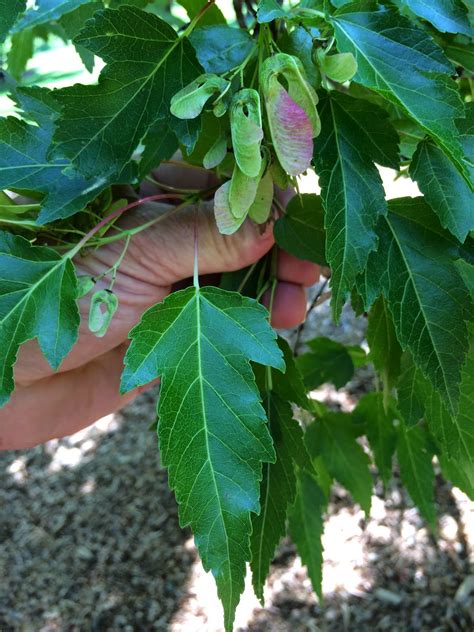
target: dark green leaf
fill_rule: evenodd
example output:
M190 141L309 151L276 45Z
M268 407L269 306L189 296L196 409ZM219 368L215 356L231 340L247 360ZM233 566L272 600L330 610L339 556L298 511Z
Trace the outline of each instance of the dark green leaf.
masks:
M404 110L438 143L467 178L467 172L462 150L454 122L455 118L463 115L463 106L455 84L450 78L452 67L442 51L425 31L416 28L394 11L382 8L378 11L362 12L352 12L352 6L341 11L333 20L339 50L343 52L353 52L359 65L354 80L378 92L387 99Z
M90 1L85 4L80 5L77 9L66 14L60 18L59 22L65 33L68 39L73 39L83 27L88 19L92 18L95 13L103 7L103 1ZM94 66L95 58L94 54L76 42L75 47L78 54L79 54L84 65L89 72L92 72Z
M11 46L7 56L7 67L9 72L15 79L20 80L26 68L28 62L33 55L34 49L34 35L33 30L29 29L14 34L11 39Z
M284 375L279 371L272 371L272 389L278 394L280 398L286 401L292 402L301 407L306 409L310 406L301 374L298 368L292 350L284 338L278 337L278 345L283 353L286 369Z
M462 242L464 242L469 232L474 229L474 195L470 188L444 152L430 141L422 141L413 157L410 167L410 176L416 181L426 200L438 216L443 227L446 228Z
M14 32L19 32L25 29L44 24L48 24L53 21L59 19L64 15L74 10L90 1L91 0L36 0L36 6L27 10L23 17L15 25Z
M388 121L388 115L375 105L341 94L335 93L321 102L320 111L322 132L315 142L314 158L320 181L325 208L326 246L326 258L332 269L331 283L333 313L338 317L357 276L365 267L369 253L377 248L377 237L374 229L380 216L386 212L385 195L380 175L373 161L387 166L396 167L398 163L398 138Z
M283 10L281 5L275 0L260 0L258 4L257 19L259 23L266 23L270 22L274 20L283 18L288 14Z
M256 49L255 43L247 31L226 26L217 25L215 26L209 26L195 30L190 36L190 40L196 51L197 59L206 72L223 73L236 67L244 61L249 54Z
M309 83L315 88L319 87L321 79L319 71L313 60L313 39L310 33L302 27L296 27L289 33L285 33L278 41L278 45L280 50L288 54L296 56L301 62L304 68Z
M119 9L99 11L74 41L100 56L107 64L101 74L98 85L77 85L56 91L56 97L63 109L55 139L62 154L67 155L85 177L94 177L98 172L112 178L129 162L138 144L152 126L160 120L167 120L181 141L189 147L195 142L200 126L199 121L182 121L170 115L169 106L171 97L202 72L195 58L192 47L186 38L179 38L173 29L159 17L125 5Z
M361 423L365 424L366 432L369 443L374 456L374 460L383 481L386 486L390 480L392 472L392 458L395 450L396 438L396 434L393 421L397 416L395 410L395 403L390 397L388 402L384 402L384 397L382 393L369 393L362 397L352 414L356 423Z
M220 9L215 4L207 10L197 24L199 28L209 25L222 24L226 24L226 20ZM190 19L195 18L201 11L206 4L206 2L202 0L178 0L179 4L184 7Z
M320 456L330 475L341 483L351 494L356 502L360 504L363 510L368 514L371 505L372 485L372 478L368 466L370 462L368 457L361 446L356 440L353 422L351 415L340 413L329 413L322 418L317 420L308 427L306 434L307 445L311 456Z
M402 0L414 14L432 23L440 32L459 33L467 35L474 35L474 30L469 23L466 7L461 0Z
M370 350L370 359L381 376L388 389L393 388L400 373L400 362L402 351L397 339L392 317L390 313L385 299L381 296L374 304L371 309L368 316L367 339Z
M424 203L423 198L402 198L391 202L388 208L392 211L379 225L379 251L370 256L363 281L359 288L366 301L367 308L382 291L387 301L393 318L397 336L402 348L410 350L416 363L443 397L450 411L457 411L461 370L468 346L466 319L472 318L472 301L453 260L459 256L450 237L445 237L430 208ZM431 227L422 224L431 214Z
M433 491L434 475L432 460L433 455L431 451L427 432L423 426L416 426L409 429L402 421L398 427L397 438L397 456L402 480L414 502L418 507L421 514L434 531L436 524L436 516Z
M302 470L297 470L297 481L296 502L290 512L289 521L290 534L296 546L303 563L306 565L313 588L322 600L322 579L323 549L321 539L324 530L323 515L327 506L327 499L314 477Z
M254 590L257 597L263 604L263 589L277 545L286 532L286 520L289 506L294 503L296 492L295 466L301 459L301 453L306 451L303 439L303 432L297 421L293 420L291 406L273 393L269 393L264 405L267 412L268 423L276 454L276 462L271 464L265 463L263 467L263 477L260 496L261 514L252 516L252 533L250 541L251 553L251 566Z
M0 45L3 41L15 22L19 14L23 12L26 8L26 0L0 0Z
M424 415L429 426L430 431L447 458L455 459L460 469L465 471L467 478L473 474L472 464L474 463L474 432L472 420L474 385L474 332L472 333L470 351L462 370L462 378L460 388L460 395L459 410L456 415L451 415L439 395L415 367L410 355L403 359L404 372L401 377L398 392L400 409L403 414L407 414L407 423L414 423ZM474 485L474 476L470 482Z
M0 406L6 403L14 388L13 369L19 347L26 341L36 338L42 351L52 368L57 369L76 341L79 327L79 312L76 304L77 282L73 265L68 258L63 258L54 251L45 247L31 246L29 242L21 237L0 231L0 341Z
M314 389L324 383L329 382L333 383L337 388L341 388L352 378L354 371L354 364L348 349L342 344L328 338L320 337L312 340L307 343L310 348L310 352L303 354L296 359L296 364L303 378L303 381L308 390Z
M468 471L454 459L449 459L443 454L438 454L438 456L443 476L447 479L452 482L453 485L461 489L470 499L474 501L474 463L464 464L468 467Z
M244 588L245 564L250 558L251 512L259 513L259 484L262 473L262 462L274 462L274 451L249 360L284 369L281 353L275 342L275 336L268 323L266 310L254 300L211 287L201 289L191 288L177 292L147 311L131 333L132 342L125 359L125 368L122 379L122 390L127 391L162 375L162 383L158 411L159 418L158 431L163 462L169 469L169 480L180 506L180 521L182 526L191 525L205 570L212 570L224 608L226 630L230 631L239 597Z
M313 194L302 194L292 198L287 206L286 212L276 223L274 229L275 239L279 246L300 259L307 260L323 265L327 265L325 258L325 244L324 213L320 197Z
M48 160L47 154L50 144L55 120L58 114L57 105L46 89L32 88L17 91L17 96L20 103L33 117L39 125L32 125L13 117L0 120L0 188L16 188L37 191L45 194L37 222L41 224L48 223L60 218L68 217L81 210L107 186L107 180L99 178L88 181L71 169L71 162L66 159ZM70 170L67 176L62 172L66 169Z

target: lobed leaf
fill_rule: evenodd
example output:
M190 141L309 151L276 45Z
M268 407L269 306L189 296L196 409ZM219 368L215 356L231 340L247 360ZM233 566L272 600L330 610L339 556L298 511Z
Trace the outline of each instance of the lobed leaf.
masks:
M333 314L338 317L357 276L365 267L370 253L377 248L376 225L380 216L386 213L385 194L380 176L374 162L395 168L398 164L398 138L387 119L387 114L380 108L367 102L336 93L322 100L320 109L322 131L314 146L314 160L320 180L325 211L326 245L326 258L332 269L331 281Z
M301 453L306 451L303 439L303 432L297 421L293 419L292 411L289 404L270 391L264 403L267 414L269 430L272 436L276 455L276 463L265 463L263 467L263 476L260 495L261 512L252 517L252 534L250 538L252 581L256 597L263 603L263 589L277 545L286 532L286 522L288 510L294 502L296 494L295 466L301 461Z
M158 432L163 463L169 468L169 481L176 494L182 526L190 525L205 569L213 573L224 608L226 630L231 631L236 607L244 587L245 565L250 558L251 513L259 513L259 483L262 477L262 462L272 462L276 458L249 360L284 370L282 355L275 342L275 335L269 325L266 310L254 300L215 288L190 288L175 293L145 313L141 321L130 333L132 341L125 358L125 367L122 379L122 391L128 391L161 375L162 381L158 410Z
M49 159L47 155L54 129L54 122L58 116L57 105L51 97L51 93L43 87L17 90L17 99L22 106L39 125L33 125L12 117L0 120L0 188L23 189L41 192L45 195L41 203L41 210L37 220L37 224L45 224L61 218L69 217L82 209L92 200L99 195L108 184L107 179L98 177L88 181L73 169L70 160L63 158Z
M289 527L291 536L296 546L303 563L306 565L313 588L318 596L322 599L322 580L323 548L321 540L324 528L323 516L327 506L327 498L315 478L303 470L297 469L296 501L290 513L289 520Z
M415 27L396 12L382 7L377 11L366 11L354 12L351 5L340 10L332 19L339 50L343 52L353 52L359 68L353 80L375 91L402 109L430 135L446 153L467 180L468 174L454 119L463 115L463 106L456 85L451 79L453 69L443 52L426 32Z
M199 121L182 121L172 116L169 111L171 97L202 73L191 45L186 38L180 38L168 24L156 16L127 5L116 10L108 9L97 12L74 41L101 58L107 63L100 76L98 85L77 85L56 91L55 96L63 110L55 136L58 151L69 158L85 177L94 177L98 172L112 179L128 164L138 144L158 121L165 120L188 150L193 147L200 129Z
M308 260L321 265L327 265L325 258L326 238L324 227L324 212L320 197L313 194L302 194L292 198L288 204L284 215L275 222L274 231L275 239L279 246L291 254L303 260Z
M351 494L355 501L360 504L367 515L370 510L372 490L372 478L368 466L370 461L360 444L356 441L354 428L351 415L341 413L328 413L323 417L313 422L306 431L306 437L309 453L313 456L320 456L330 475L341 483Z
M425 428L418 426L408 428L403 422L398 426L397 439L397 456L402 480L415 504L419 509L421 514L434 532L436 526L436 515L434 501L434 473L432 463L433 454L430 448L428 435Z
M370 256L365 274L358 285L368 307L381 292L386 299L393 318L398 339L403 349L409 349L417 365L442 397L451 413L455 413L458 406L461 370L468 347L468 335L466 321L473 318L472 299L454 263L460 254L450 237L443 232L431 210L421 198L402 198L390 202L388 216L382 220L379 226L379 250ZM430 224L425 223L431 218Z
M397 416L395 408L395 401L392 399L385 403L383 394L379 392L365 394L359 401L352 414L356 423L364 424L367 436L376 466L385 485L389 483L392 473L392 460L396 444L396 433L393 421Z
M0 231L0 341L0 406L6 403L14 389L13 374L13 366L16 360L19 347L27 341L37 338L41 350L52 368L57 369L76 341L79 327L79 314L76 302L77 294L77 281L73 265L68 258L63 258L50 248L32 245L24 238Z

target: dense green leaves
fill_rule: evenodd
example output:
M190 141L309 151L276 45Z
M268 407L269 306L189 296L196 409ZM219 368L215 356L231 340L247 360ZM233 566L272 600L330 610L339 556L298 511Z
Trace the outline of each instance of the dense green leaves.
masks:
M314 159L320 180L325 208L326 246L326 258L332 269L331 283L333 312L337 318L357 275L364 269L369 255L377 246L376 224L380 215L386 212L385 194L380 176L374 162L396 168L398 163L397 148L398 139L383 110L362 100L357 100L342 94L333 94L321 103L320 112L322 123L322 133L315 143Z
M0 405L5 404L14 388L13 377L13 366L16 360L18 349L24 342L36 338L43 353L51 366L56 369L76 342L79 323L79 314L76 303L77 283L73 265L69 259L63 258L53 250L45 247L31 246L26 239L0 231L0 341Z
M396 443L396 433L393 421L397 416L395 409L395 402L390 398L386 403L382 393L370 393L362 397L353 413L354 419L356 423L363 424L374 456L374 460L384 484L388 484L391 477L392 469L392 459Z
M262 462L274 462L275 456L249 360L283 369L284 364L273 333L268 324L266 310L253 300L215 288L189 288L172 295L145 313L141 322L131 332L132 343L126 355L122 386L124 392L162 375L162 388L158 408L159 420L158 431L163 462L169 469L169 479L180 506L180 521L183 526L191 525L204 567L213 572L224 607L226 629L231 630L236 606L244 586L245 564L250 558L249 538L251 531L250 512L259 513L259 484L262 474Z
M105 178L97 178L87 181L72 168L69 160L63 158L49 159L47 155L53 131L53 124L58 114L57 105L47 90L38 88L19 90L17 94L20 104L39 125L33 125L12 117L0 120L0 188L16 188L37 191L45 194L37 223L44 224L60 218L68 217L79 211L105 188L107 182ZM69 170L67 176L63 173L65 169Z
M275 240L283 249L301 259L305 259L326 266L325 253L325 247L324 212L320 197L313 194L302 194L292 198L288 204L285 213L276 223L274 229Z
M413 500L420 510L422 515L434 531L436 518L435 513L433 486L434 480L434 472L432 464L432 453L428 435L425 428L420 425L409 429L404 423L400 423L398 427L396 448L401 478Z
M402 0L410 9L414 13L418 16L432 23L440 32L460 33L466 35L474 35L474 30L471 26L467 14L467 9L461 0Z
M186 38L180 38L168 24L156 16L126 6L116 10L101 10L76 38L76 42L101 57L107 64L101 74L98 85L77 85L59 90L55 95L63 110L55 138L61 152L70 158L85 176L92 177L99 172L111 178L119 174L130 160L138 144L156 122L165 119L183 143L190 148L194 145L200 123L193 121L182 121L170 115L169 106L172 96L202 73L192 47Z
M80 6L86 4L90 0L37 0L35 8L30 8L24 15L15 25L13 32L18 32L28 28L41 25L46 24L59 19L64 15L75 10Z
M370 359L382 377L386 385L389 389L394 387L400 371L401 348L397 339L392 317L388 309L386 300L381 296L374 304L371 309L368 316L367 339L370 350Z
M26 7L26 0L0 0L0 44L2 43L20 13L24 11Z
M224 25L216 25L202 28L196 30L191 34L190 39L196 51L197 58L204 69L208 72L222 73L236 67L244 61L246 57L252 54L256 49L255 43L247 32L241 29L232 28Z
M267 412L268 426L271 433L276 454L276 463L264 463L260 499L261 509L259 514L252 517L251 554L251 566L254 591L263 604L263 588L277 545L286 532L286 521L288 508L295 501L296 489L295 466L302 461L302 455L306 450L303 440L303 432L297 421L293 420L291 406L270 391L264 403Z
M194 287L176 293L146 312L131 333L121 385L125 392L162 377L157 426L162 459L178 501L181 524L191 526L205 569L213 572L224 607L226 632L230 632L249 563L257 596L262 600L265 581L279 540L289 531L306 566L315 591L321 596L323 518L335 478L368 513L375 474L388 486L396 452L402 481L432 529L435 525L432 458L435 454L443 475L474 496L474 363L473 249L474 109L469 83L474 66L470 49L472 7L459 0L308 0L291 7L274 0L234 5L235 20L205 0L177 0L186 11L161 0L41 0L0 2L0 33L5 71L0 74L1 101L9 116L0 119L0 226L13 232L0 232L0 405L6 402L13 388L13 368L20 345L35 337L52 367L57 368L77 338L79 295L89 308L89 335L109 337L108 326L123 296L120 280L127 271L130 238L145 269L152 242L135 234L163 218L151 206L116 221L128 200L156 193L174 200L158 230L166 247L159 255L180 280L181 258L195 239L200 258L227 269L222 286L271 303L276 321L288 306L285 282L297 282L298 263L278 255L278 247L300 259L329 267L333 314L337 320L348 297L361 320L366 317L369 352L320 337L309 342L304 355L294 356L308 332L299 327L294 350L271 330L268 312L256 301L228 291L198 287L197 255ZM376 391L363 395L352 412L331 412L307 393L327 382L341 389L368 360L374 365ZM412 176L424 196L386 202L380 166ZM85 85L67 83L68 72L59 63L64 45L68 56L74 46L88 71L104 62L98 81L84 73ZM71 256L95 249L94 277L84 276L77 285ZM299 177L314 167L313 181L319 182L321 193L298 194ZM99 265L114 255L99 248L126 237L125 248L108 270ZM255 262L254 253L264 252L273 223L276 246ZM193 214L180 208L195 205L201 218L193 230ZM95 279L109 277L112 283L93 293ZM67 86L56 89L18 87L35 83ZM180 158L194 170L174 168ZM203 220L213 199L214 216ZM292 187L297 193L283 209ZM204 178L195 168L214 171Z
M465 181L445 154L435 145L429 141L422 141L413 157L410 169L410 175L417 182L427 201L439 217L442 226L446 228L462 242L466 239L469 232L474 229L474 195Z
M400 107L422 127L443 149L466 177L467 171L463 158L463 153L453 119L463 115L463 106L455 85L450 78L452 68L442 51L425 31L416 28L394 11L381 8L377 11L354 12L351 4L333 18L339 49L344 52L353 52L359 66L354 80L378 92L394 104Z
M297 470L297 485L296 502L290 513L289 523L291 536L295 544L303 562L306 566L314 590L322 599L322 576L323 550L321 539L324 527L323 516L327 506L327 498L315 478L303 470Z
M307 342L310 351L298 357L296 363L299 370L303 378L304 383L308 390L316 388L326 382L332 382L337 388L341 388L352 378L354 371L354 366L353 361L348 349L342 344L328 338L319 337Z
M306 437L309 451L312 456L320 456L330 475L341 483L351 494L356 502L358 502L367 514L370 510L372 490L372 478L368 467L369 459L355 437L356 433L351 416L343 413L329 413L322 418L317 420L308 428Z
M455 411L458 405L461 370L468 344L466 320L472 317L472 302L468 291L454 263L455 258L459 256L450 239L444 236L433 214L430 228L418 222L429 216L429 210L421 198L404 198L390 202L390 213L379 225L379 236L380 240L378 252L371 255L360 289L369 305L382 292L387 300L401 346L410 350L417 364L442 396L450 411Z

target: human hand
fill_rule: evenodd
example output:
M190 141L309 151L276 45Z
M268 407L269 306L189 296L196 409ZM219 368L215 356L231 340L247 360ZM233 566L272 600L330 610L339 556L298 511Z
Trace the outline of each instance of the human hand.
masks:
M81 323L78 342L56 373L51 369L39 350L36 341L29 342L21 348L15 371L16 390L8 404L0 410L0 449L23 449L76 432L103 416L122 408L147 386L120 396L119 387L128 333L146 309L165 298L172 290L174 285L192 276L194 263L194 229L197 221L199 272L204 275L232 271L251 265L267 253L274 243L271 225L263 232L248 220L234 236L223 236L216 229L211 203L202 203L198 213L191 207L182 210L133 237L117 274L114 291L119 300L119 307L105 336L97 339L88 329L89 295L80 301ZM319 268L313 264L301 261L280 250L277 275L279 280L272 309L272 325L278 328L291 328L304 320L306 309L304 287L314 284L319 276ZM116 262L123 248L123 242L113 242L86 256L77 258L75 264L79 275L98 276ZM195 171L188 175L181 169L162 169L161 179L172 185L176 183L192 188L205 188L208 176L206 172ZM123 218L122 224L129 225L142 223L169 207L162 204L148 202ZM109 287L106 277L97 283L96 289Z

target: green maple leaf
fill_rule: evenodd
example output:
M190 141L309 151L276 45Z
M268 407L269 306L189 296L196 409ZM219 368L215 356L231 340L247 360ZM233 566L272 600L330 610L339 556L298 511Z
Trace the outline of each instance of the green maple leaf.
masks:
M377 11L366 11L354 12L353 4L339 11L332 19L339 50L343 52L353 52L359 68L353 80L374 90L403 110L419 124L444 150L467 180L468 172L454 119L464 115L462 102L455 84L451 79L453 69L443 52L426 32L415 27L407 20L394 11L381 8Z
M388 402L384 402L384 397L382 393L370 393L363 396L358 403L352 414L356 423L362 423L365 425L367 437L374 456L374 460L383 481L386 486L391 478L392 470L392 459L395 448L396 440L396 432L392 421L397 417L395 409L395 402L390 398Z
M422 198L403 198L389 202L390 213L381 222L378 229L380 241L377 253L372 253L359 288L366 301L367 309L380 292L384 295L392 315L398 339L403 349L409 349L417 365L443 398L450 412L455 412L458 404L461 369L468 347L468 334L466 320L473 318L473 306L469 292L453 262L461 255L449 235L443 232L435 216Z
M301 374L305 385L308 390L314 389L324 383L329 382L333 383L337 388L342 388L352 377L354 373L354 363L347 347L339 342L323 337L319 337L305 343L309 346L310 351L297 357L296 362L297 367Z
M12 117L0 120L0 188L23 189L37 191L45 194L37 221L41 225L58 219L68 217L81 210L107 186L107 179L98 178L88 181L72 169L70 161L66 159L49 160L47 154L54 128L54 121L58 116L57 105L48 90L39 88L17 90L17 97L20 104L39 125L33 125ZM63 173L65 168L69 170L68 176Z
M295 466L306 457L306 469L311 468L311 463L304 444L302 430L297 421L293 419L291 406L270 391L264 403L267 411L268 422L276 453L276 463L264 463L260 498L261 508L260 514L252 517L251 553L251 566L254 592L263 605L263 589L277 545L286 532L286 522L288 510L295 500L296 489Z
M378 247L375 227L380 216L386 213L385 194L380 176L374 162L394 168L398 166L398 137L388 121L388 115L380 108L367 102L341 94L335 93L322 101L319 108L322 130L314 145L314 160L320 181L325 209L326 247L326 258L332 270L331 280L333 313L338 317L357 276L365 267L369 254Z
M437 214L443 227L446 228L463 243L470 231L474 229L474 196L470 188L449 159L436 145L429 141L423 141L419 145L413 157L410 167L410 176L416 181L426 200Z
M203 16L199 23L199 27L201 28L208 25L221 24L226 24L226 20L221 11L216 5L213 5ZM201 0L178 0L179 4L184 7L190 19L195 18L203 8L204 4Z
M43 353L51 366L56 370L77 340L79 322L79 314L76 302L77 290L77 282L73 265L68 258L63 258L54 251L46 247L32 246L24 238L0 231L0 341L0 406L6 403L14 388L13 375L13 368L20 345L36 337Z
M284 370L282 355L275 341L275 335L269 325L266 310L254 300L221 289L207 287L202 289L192 288L177 292L146 312L141 321L131 332L132 343L126 355L121 390L127 391L161 375L162 383L158 411L158 432L163 463L169 468L169 480L180 506L180 524L192 527L204 568L213 572L224 608L226 630L231 630L236 606L244 588L245 564L250 558L251 512L259 513L259 485L262 475L262 462L272 462L276 458L249 360Z
M434 481L434 473L432 463L433 455L430 446L428 434L423 426L408 428L403 422L398 426L396 451L402 480L414 502L418 507L422 515L433 530L435 530L436 520L433 485Z
M285 402L292 402L304 409L309 410L313 410L310 402L307 396L307 390L303 382L303 378L295 360L296 360L288 343L284 338L278 337L277 341L281 351L282 351L285 364L285 372L284 374L277 370L271 370L271 391L277 395L279 399ZM267 396L268 387L267 382L268 378L266 368L255 364L254 369L256 380L263 398Z
M221 74L239 66L252 51L256 51L256 45L250 34L245 30L230 27L226 25L217 24L196 29L190 34L190 40L196 51L197 59L206 72Z
M474 35L474 30L469 22L467 9L461 0L401 0L416 15L432 23L440 32L458 33L470 36Z
M49 24L53 21L58 20L64 15L73 11L82 5L86 4L91 0L37 0L35 4L35 8L30 8L15 25L13 32L19 32L25 29L45 24Z
M188 149L193 147L200 129L200 120L182 121L172 116L169 107L172 96L202 73L193 49L187 38L178 36L171 26L156 16L126 5L116 10L108 9L98 12L73 41L102 58L107 63L100 76L98 85L77 85L56 91L54 95L64 110L54 137L60 152L68 157L84 176L92 177L99 173L110 177L119 173L130 160L140 141L149 142L145 135L158 121L165 120Z
M388 308L386 300L381 296L374 304L371 309L368 316L367 339L370 350L370 359L381 376L389 389L394 387L400 372L400 362L402 351L397 339L392 317Z
M8 33L17 19L18 15L26 9L26 0L0 0L0 44L4 41Z
M306 431L306 440L310 456L320 456L329 474L344 486L367 514L370 510L372 490L372 478L368 466L370 462L362 447L355 439L356 429L350 415L342 413L327 413L325 416L311 424Z
M275 240L281 248L301 259L312 261L321 265L328 265L325 259L326 239L324 227L324 212L320 197L313 194L302 194L292 198L288 204L284 215L276 221L274 228Z
M324 528L323 516L327 506L327 498L315 478L305 471L298 468L297 475L296 500L289 516L289 530L303 563L306 565L313 588L322 600L322 578L323 550L321 539Z
M400 378L398 390L399 408L408 426L417 423L423 416L426 420L430 430L445 457L456 461L459 470L463 471L466 479L474 486L474 430L472 420L474 384L474 330L471 335L471 347L465 363L462 368L460 391L459 409L455 415L451 414L440 396L413 363L413 359L409 354L405 354L403 361L403 371Z

